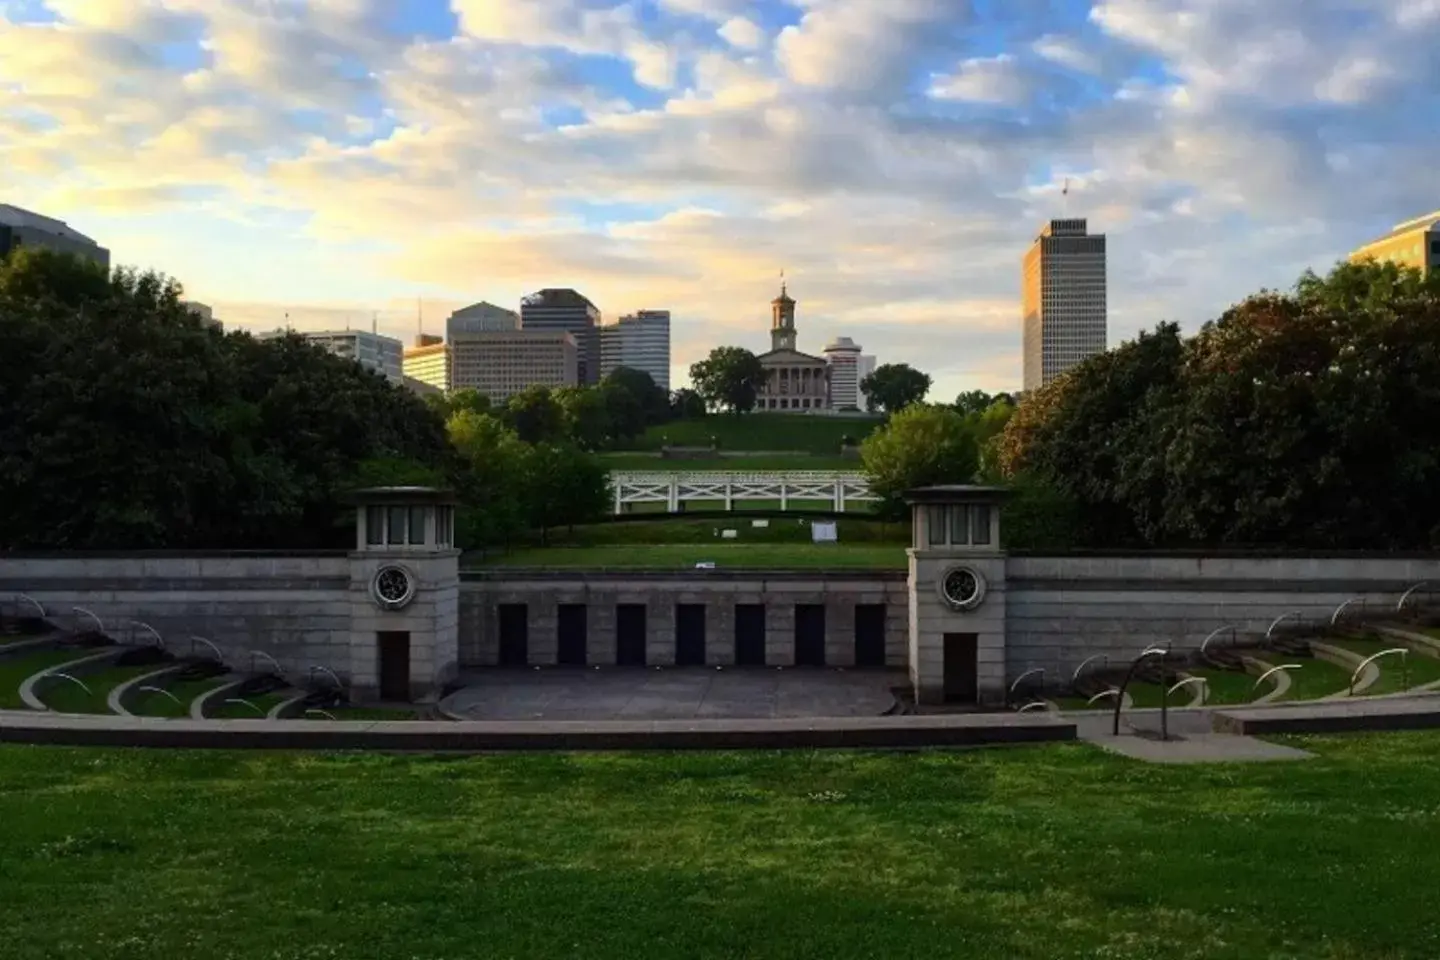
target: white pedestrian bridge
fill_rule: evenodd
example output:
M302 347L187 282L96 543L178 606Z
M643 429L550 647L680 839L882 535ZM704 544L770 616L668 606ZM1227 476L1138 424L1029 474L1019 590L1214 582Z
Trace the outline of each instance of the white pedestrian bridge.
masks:
M864 473L833 471L767 471L763 472L681 471L618 471L610 474L615 514L620 514L633 509L635 504L663 504L668 512L679 513L690 503L723 504L725 510L746 509L746 503L769 507L777 502L781 511L801 508L815 509L815 505L824 504L836 513L855 508L850 505L872 502L879 499L870 492Z

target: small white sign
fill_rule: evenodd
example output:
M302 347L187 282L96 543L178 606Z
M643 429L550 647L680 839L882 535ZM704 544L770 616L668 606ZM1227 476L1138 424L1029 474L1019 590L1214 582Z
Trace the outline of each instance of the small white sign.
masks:
M832 521L816 521L811 524L812 534L812 542L816 543L829 542L838 542L838 528L836 523Z
M770 524L769 519L756 519L752 521L752 528L768 528Z
M708 570L716 568L716 564L712 561L702 561L695 564L695 569L704 569Z
M738 536L738 531L734 529L726 529L721 532L721 539L736 539Z

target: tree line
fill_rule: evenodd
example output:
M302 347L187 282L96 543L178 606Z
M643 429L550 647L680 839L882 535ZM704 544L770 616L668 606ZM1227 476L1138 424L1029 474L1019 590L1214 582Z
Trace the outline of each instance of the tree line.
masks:
M1289 293L1264 291L1235 306L1188 338L1172 323L1163 323L1118 348L1088 360L1025 399L993 445L993 475L1020 488L1020 518L1026 535L1035 546L1148 547L1236 546L1396 550L1440 547L1440 339L1440 277L1386 263L1341 264L1324 277L1307 272Z
M737 346L723 346L712 349L705 359L692 364L689 371L698 412L723 411L737 415L752 412L769 376L759 357L751 351ZM869 412L890 416L924 400L934 382L929 376L905 364L882 364L862 379L859 385Z

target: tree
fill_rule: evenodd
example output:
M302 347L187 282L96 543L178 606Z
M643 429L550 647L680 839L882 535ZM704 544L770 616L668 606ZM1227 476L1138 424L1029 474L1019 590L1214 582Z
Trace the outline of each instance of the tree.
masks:
M962 415L981 414L998 404L1014 407L1014 400L1011 394L1004 392L999 392L992 395L982 390L962 391L957 397L953 407Z
M671 419L701 419L707 414L705 400L694 390L682 388L673 392L670 397L670 405Z
M649 417L642 400L638 399L635 392L621 382L612 381L607 379L594 389L605 410L608 421L608 439L611 444L616 444L634 439L644 433ZM648 402L653 402L653 395Z
M461 505L456 514L456 545L469 549L508 544L524 529L526 517L527 449L514 432L496 417L462 409L447 422L447 432L460 461L455 484Z
M554 395L564 414L570 440L582 449L589 451L601 450L611 442L613 433L613 423L605 392L599 387L570 387L555 391Z
M932 384L931 377L905 364L885 364L878 367L861 381L860 388L867 398L867 407L870 412L882 411L887 415L893 415L916 403L922 402Z
M84 549L278 547L338 546L347 543L350 512L340 499L367 461L394 458L443 469L448 451L442 424L416 397L355 364L291 336L261 342L241 332L225 336L203 326L180 303L181 287L165 276L120 269L102 283L103 271L75 258L43 251L23 251L0 264L0 421L0 546Z
M601 386L621 391L630 396L639 412L639 427L632 435L638 435L647 426L660 424L670 419L670 405L666 391L659 387L650 373L623 366L616 368L601 381Z
M509 398L505 407L504 420L516 433L521 441L528 443L557 442L565 437L567 428L563 409L551 389L542 385L533 385Z
M905 515L904 495L909 490L928 485L966 483L974 481L978 465L977 445L962 416L950 407L913 405L892 417L887 424L869 435L861 445L861 456L871 491L879 497L881 514L897 519Z
M707 359L693 364L690 369L691 380L695 390L711 409L727 409L736 415L753 409L757 395L765 381L766 371L756 356L742 347L714 347Z
M547 542L549 529L563 525L571 526L594 521L603 516L610 501L608 472L598 458L570 444L541 443L530 447L524 460L525 498L528 520L532 528L540 530L542 543Z

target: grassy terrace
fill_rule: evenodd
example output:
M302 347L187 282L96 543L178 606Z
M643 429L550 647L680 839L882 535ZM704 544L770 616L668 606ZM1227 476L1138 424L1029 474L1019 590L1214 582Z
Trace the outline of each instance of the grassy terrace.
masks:
M174 718L189 717L191 705L195 698L226 681L222 676L203 680L190 680L171 683L164 687L175 699L152 692L142 692L137 694L133 702L132 709L137 715Z
M253 710L240 703L225 703L224 699L235 699L231 697L226 697L214 704L214 708L210 711L210 717L218 719L259 719L268 714L269 710L288 697L293 696L293 692L284 694L276 692L243 698L259 710Z
M1187 767L1138 764L1078 744L961 752L521 755L467 758L0 747L5 895L0 900L6 960L394 957L776 958L981 957L1033 960L1076 958L1431 960L1440 953L1440 916L1433 908L1440 863L1417 841L1440 810L1440 736L1422 733L1291 740L1320 754L1306 763Z
M0 709L24 709L25 705L19 695L19 686L31 675L49 667L76 660L101 651L95 650L52 649L0 658Z
M1405 689L1433 682L1440 681L1440 660L1411 651L1406 658L1403 667L1399 656L1385 657L1375 663L1380 671L1379 679L1364 691L1364 696L1399 692ZM1388 649L1403 648L1403 644L1375 636L1329 638L1326 643L1349 650L1363 657L1369 657ZM1349 677L1347 673L1341 687L1348 687Z
M837 456L764 454L710 458L698 460L664 459L653 453L622 452L600 454L600 460L611 471L665 471L669 472L752 471L830 471L859 472L862 467L860 461Z
M708 544L646 544L522 549L478 560L467 560L467 565L566 568L613 568L659 570L693 569L698 562L714 562L718 568L877 569L905 569L907 561L904 546L879 544L833 544L823 545L778 543L740 544L719 541Z
M110 713L107 700L113 688L135 677L162 669L162 664L148 664L139 666L114 667L79 677L89 691L76 684L63 680L51 680L40 689L39 697L51 710L67 713Z
M820 457L837 457L843 437L850 436L859 442L879 425L879 418L860 418L774 414L718 415L696 420L671 422L650 428L633 446L640 451L657 451L665 445L702 447L710 445L712 436L724 451L803 451Z

